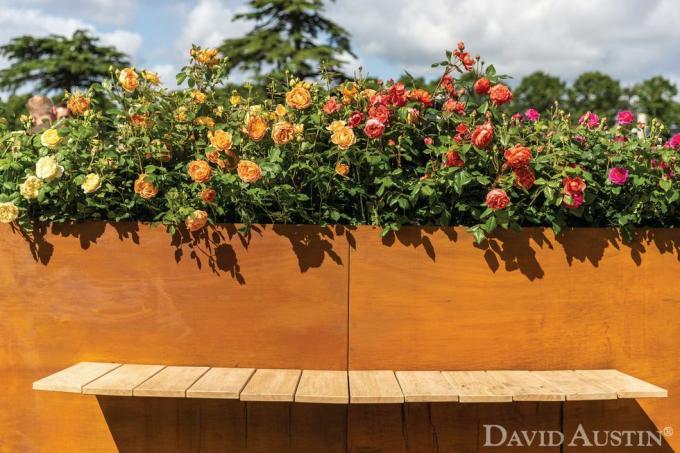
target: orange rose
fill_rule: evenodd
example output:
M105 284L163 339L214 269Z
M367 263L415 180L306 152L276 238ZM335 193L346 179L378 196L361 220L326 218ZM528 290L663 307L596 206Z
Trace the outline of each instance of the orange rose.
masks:
M253 183L258 181L261 177L261 168L254 162L247 160L240 160L237 166L237 173L240 179L244 182L249 183Z
M291 107L298 110L302 110L307 108L311 106L312 102L312 98L310 93L308 89L304 87L303 83L299 83L291 89L286 95L286 103Z
M205 211L199 210L195 210L193 213L186 217L185 222L188 229L192 232L197 231L205 227L208 221L208 215Z
M493 210L501 210L505 208L510 205L510 200L506 192L501 189L494 189L489 191L486 197L485 204Z
M207 203L211 203L215 200L217 193L214 189L210 188L206 188L202 190L200 194L200 198L203 202Z
M89 99L81 94L75 94L70 96L67 102L67 107L72 114L76 115L81 115L85 113L89 109L90 103Z
M274 142L278 145L284 145L288 143L295 137L296 133L295 126L289 122L283 121L279 121L273 125L272 130L272 138Z
M152 122L147 116L140 114L134 113L136 114L132 114L130 118L133 125L138 127L142 127L144 128L149 127L152 123Z
M255 141L259 141L264 137L266 133L268 128L268 124L265 118L256 114L249 114L246 118L246 122L245 131L250 138Z
M513 97L512 93L509 88L505 85L501 84L493 85L489 90L489 96L491 101L496 105L501 105L511 101Z
M157 188L151 180L149 176L145 174L140 174L134 184L134 192L144 199L148 199L152 198L156 196L158 192Z
M201 160L196 160L188 163L188 173L191 178L196 182L200 183L204 183L211 179L212 174L212 170L208 162Z
M476 127L471 136L471 141L474 146L480 149L483 149L489 146L494 136L493 125L489 122L484 124Z
M345 177L348 175L350 170L349 165L339 162L338 162L335 167L335 173L339 175Z
M532 151L528 148L517 144L511 148L510 148L505 151L504 156L508 166L513 169L527 166L531 160L532 156Z
M209 140L212 146L222 151L228 151L232 148L233 140L232 134L233 133L221 130L216 130L218 131L208 133Z
M125 68L120 72L118 80L121 86L125 91L129 92L133 92L139 86L139 81L137 73L131 68Z
M529 167L522 167L512 170L515 178L514 182L516 186L523 188L528 190L532 188L535 182L536 177L534 171Z

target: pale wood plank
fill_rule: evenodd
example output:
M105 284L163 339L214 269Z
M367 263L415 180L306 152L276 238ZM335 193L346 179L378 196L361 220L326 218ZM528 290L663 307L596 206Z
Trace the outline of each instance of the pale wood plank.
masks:
M617 392L593 380L586 379L581 375L570 370L557 370L555 371L534 371L533 374L550 383L555 387L564 392L566 400L570 401L585 400L608 400L617 398Z
M83 387L96 379L121 366L121 364L117 363L81 362L77 364L34 382L32 386L34 390L52 391L76 393L82 393Z
M512 402L512 391L507 388L494 379L484 371L443 371L442 374L456 390L459 396L459 403Z
M152 365L124 364L83 387L83 394L119 396L133 396L133 389L141 384L163 369L163 365Z
M201 377L187 390L186 395L189 398L207 398L230 399L239 399L241 392L255 371L253 368L212 368Z
M301 374L301 370L281 369L257 369L241 393L240 399L244 401L273 401L290 402L294 401L294 397L298 382Z
M209 370L209 367L168 366L144 382L133 390L133 396L164 397L186 397L186 390L190 387L204 374Z
M397 371L395 374L404 396L405 402L447 402L458 401L459 397L456 390L440 371Z
M347 371L342 371L303 370L295 395L295 401L305 403L346 404L349 402L349 393Z
M565 397L564 393L553 385L527 371L510 370L510 371L505 370L503 371L486 371L490 376L509 389L512 393L514 401L564 401Z
M662 388L642 380L616 370L610 369L608 370L575 370L578 374L589 380L597 382L601 385L607 386L616 392L619 398L662 398L668 396L668 391Z
M349 371L350 403L368 404L379 403L377 404L390 403L404 403L404 397L398 382L393 372L385 370L372 370L368 371Z

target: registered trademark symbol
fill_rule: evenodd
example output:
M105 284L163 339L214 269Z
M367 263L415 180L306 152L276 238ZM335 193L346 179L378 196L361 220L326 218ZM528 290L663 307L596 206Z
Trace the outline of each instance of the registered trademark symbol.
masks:
M673 434L673 428L669 426L663 428L662 432L665 437L671 437Z

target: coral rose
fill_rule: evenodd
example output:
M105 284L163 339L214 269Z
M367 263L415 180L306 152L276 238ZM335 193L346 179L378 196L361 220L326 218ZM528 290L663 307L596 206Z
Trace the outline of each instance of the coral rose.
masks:
M458 151L449 150L444 157L444 167L464 167L465 163L461 158Z
M254 141L258 141L262 139L265 135L268 129L268 124L266 120L261 116L256 114L249 114L246 118L246 122L245 131L250 138Z
M24 198L29 199L34 199L38 197L40 190L43 184L42 180L36 176L30 175L26 179L19 187L20 193Z
M211 188L204 188L200 193L199 197L202 201L206 203L210 203L214 202L215 199L217 194L216 190L215 190Z
M2 202L0 205L0 223L11 223L15 221L18 217L19 211L18 207L12 202Z
M247 160L240 160L237 166L237 173L239 177L243 182L248 183L253 183L258 181L261 177L261 168L254 162Z
M563 180L563 192L568 195L572 195L584 192L587 186L584 180L580 177L564 177Z
M491 143L494 137L494 133L492 123L488 122L481 125L477 126L473 132L471 136L471 143L476 147L480 149L484 149L488 147Z
M508 196L504 190L500 189L493 189L488 192L485 201L486 206L494 210L501 210L506 208L510 204L510 200Z
M81 185L81 188L85 194L89 194L93 193L99 189L101 185L101 177L97 174L91 173L86 175L85 179Z
M331 137L331 142L337 145L340 149L345 150L356 143L356 137L352 128L346 126L335 129Z
M532 188L536 179L534 171L529 167L521 167L519 168L515 168L513 171L515 179L514 183L517 186L528 190Z
M294 138L296 134L296 130L294 125L288 122L284 121L279 121L273 125L272 130L272 138L274 142L278 145L284 145L290 142Z
M57 130L58 129L51 128L44 131L41 135L40 140L42 145L50 149L55 149L61 143L62 139Z
M512 93L506 85L502 84L498 84L493 86L489 89L489 98L495 105L499 106L503 104L507 103L511 101L513 97Z
M157 188L148 175L144 174L140 174L137 179L134 183L134 192L144 199L148 199L152 198L156 196L158 192Z
M475 92L476 93L480 95L488 93L491 87L489 79L485 77L481 77L481 78L477 80L474 84L473 88Z
M118 80L121 86L125 91L129 92L133 92L139 86L139 81L137 73L131 68L125 68L120 71L119 75Z
M57 164L56 156L44 156L39 159L36 163L36 176L44 181L49 182L61 177L64 171L64 167Z
M506 150L504 154L504 157L508 166L514 169L527 166L531 160L532 156L531 150L527 147L516 144L516 145Z
M339 175L345 177L349 174L350 169L348 165L344 163L338 162L335 167L335 173Z
M378 138L384 134L385 128L384 124L376 118L370 118L366 123L364 129L365 134L370 138L374 139Z
M330 115L340 110L340 106L337 102L335 97L330 97L323 107L323 111L328 115Z
M390 113L389 109L384 105L379 105L370 108L368 114L369 118L373 118L376 119L385 125L389 121Z
M186 226L191 232L195 232L205 227L208 222L208 215L205 211L199 210L195 210L190 215L186 217L185 222Z
M73 114L77 116L82 115L89 109L90 103L88 98L81 94L74 94L69 97L67 103L67 107L69 111Z
M217 149L225 152L230 150L233 144L233 138L232 133L227 131L221 130L216 130L216 131L208 133L209 140L212 146L213 146Z
M203 160L194 160L188 164L188 173L192 180L198 183L204 183L211 179L212 174L212 170L208 162Z
M312 102L312 98L310 93L308 89L304 87L303 83L297 83L286 95L286 103L291 107L297 110L302 110L307 108L311 106Z
M450 97L443 105L443 109L445 112L463 114L465 113L465 103L456 100Z

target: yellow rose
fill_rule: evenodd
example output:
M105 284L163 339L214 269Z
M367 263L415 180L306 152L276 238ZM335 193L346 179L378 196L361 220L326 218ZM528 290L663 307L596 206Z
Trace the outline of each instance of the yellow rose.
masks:
M288 122L284 121L279 121L273 125L272 130L272 138L274 142L278 145L284 145L288 143L295 137L296 133L296 127L292 124Z
M139 83L138 76L134 69L130 68L125 68L120 72L118 80L121 86L125 91L129 92L133 92L138 87Z
M68 110L75 115L81 115L85 113L89 109L90 103L88 98L81 94L73 94L68 98L67 105Z
M50 128L43 132L41 136L41 144L46 147L50 149L55 149L59 144L62 140L57 130L58 129Z
M279 117L284 117L288 112L287 108L283 105L278 103L275 109L275 114Z
M55 156L44 156L39 159L36 163L36 176L41 179L45 181L50 182L53 180L62 176L64 170L63 166L58 165Z
M208 127L206 128L211 128L215 126L215 123L213 119L209 117L205 116L200 116L195 119L194 122L197 125L202 125Z
M201 50L193 51L192 50L192 54L197 62L201 64L204 64L208 66L213 66L219 62L218 56L218 49L214 48L209 48Z
M142 70L141 73L143 78L151 84L154 85L159 85L160 83L160 79L158 73L146 70Z
M246 116L246 122L245 131L252 140L257 141L261 140L264 136L268 128L268 124L266 120L261 116L256 114L250 114Z
M198 90L193 90L190 94L192 98L197 104L201 104L205 103L207 99L207 95L204 93Z
M175 119L180 122L185 122L187 118L187 108L184 106L180 106L175 110L174 115Z
M207 224L208 220L208 216L207 212L200 210L195 210L193 213L186 217L185 222L188 229L192 232L198 231L203 228Z
M91 174L86 175L85 179L81 186L85 194L90 194L95 192L101 185L101 179L99 175L93 173L89 173Z
M346 127L342 127L335 130L331 137L331 141L338 146L341 150L347 150L351 146L356 143L356 137L352 128Z
M365 89L360 92L360 97L364 99L368 99L377 93L376 92L376 91L372 89Z
M239 105L241 102L241 97L235 92L234 91L229 99L230 104L233 106Z
M36 176L30 175L26 179L20 186L20 193L24 198L29 199L34 199L38 197L40 188L42 187L42 180Z
M358 87L356 83L352 82L349 82L342 86L342 93L343 97L342 100L343 104L348 104L352 102L358 93Z
M308 89L301 84L298 84L290 90L286 95L286 103L291 107L298 110L302 110L307 108L311 106L312 102L312 98L310 93Z
M339 162L338 162L335 167L335 173L339 175L345 177L349 174L349 169L350 171L349 165Z
M346 127L346 125L345 121L339 120L335 120L337 121L333 121L330 125L325 128L328 130L334 132L339 129Z
M227 151L231 149L233 142L232 134L233 133L221 130L216 130L218 131L208 133L209 140L212 146L222 151Z
M253 183L257 181L261 178L261 170L259 166L254 162L247 160L240 160L237 166L237 173L240 179L244 182L249 183Z
M4 202L0 204L0 223L11 223L15 221L18 217L19 211L16 205L12 202Z

